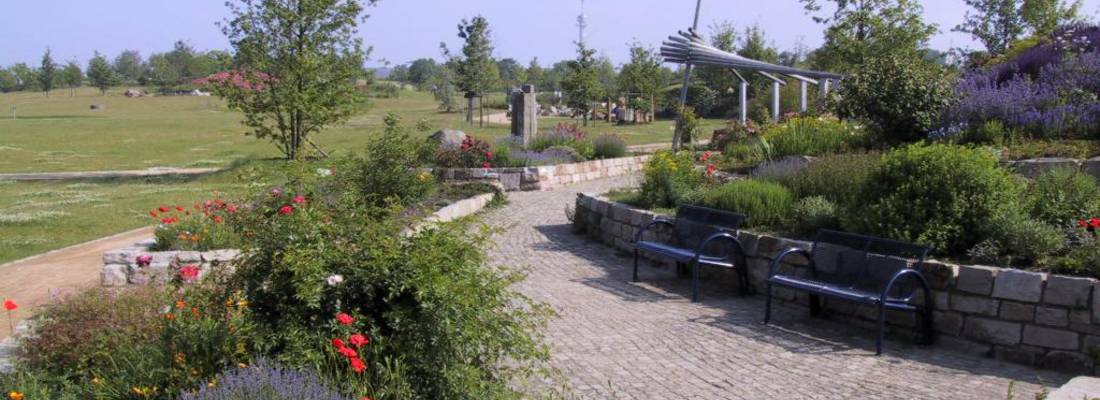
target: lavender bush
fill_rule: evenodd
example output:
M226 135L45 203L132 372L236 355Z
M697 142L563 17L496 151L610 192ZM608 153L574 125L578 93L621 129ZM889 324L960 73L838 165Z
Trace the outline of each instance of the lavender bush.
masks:
M946 113L944 126L932 134L934 138L951 138L988 121L999 120L1008 128L1041 138L1072 138L1095 137L1100 133L1100 27L1073 26L1062 29L1048 41L1025 51L1012 60L983 70L971 71L962 77L957 88L958 102Z
M320 400L351 400L351 398L325 386L316 374L283 368L277 363L259 357L253 365L243 368L238 368L225 372L218 377L214 385L201 387L197 392L180 395L179 400L299 400L303 399Z

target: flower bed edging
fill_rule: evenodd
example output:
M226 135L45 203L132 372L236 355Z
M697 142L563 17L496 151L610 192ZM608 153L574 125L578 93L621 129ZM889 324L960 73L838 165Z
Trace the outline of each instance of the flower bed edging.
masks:
M570 184L627 174L641 170L650 155L637 156L589 161L577 163L535 167L485 168L443 168L434 170L440 180L445 182L484 181L499 182L506 191L537 191L548 190Z
M967 352L993 356L1013 362L1074 373L1100 374L1100 283L1096 279L1066 276L987 266L958 265L932 260L926 262L926 276L932 289L937 345ZM574 230L623 251L633 252L632 242L638 229L652 221L656 214L597 196L578 193L574 214ZM809 242L743 231L739 236L746 254L750 282L760 294L764 289L768 267L778 253L788 247L810 248ZM855 324L873 328L874 308L837 301L829 303L831 314ZM892 334L911 335L916 322L911 313L887 313ZM776 288L775 299L808 307L807 295ZM735 275L723 268L703 272L709 281L728 282L733 292ZM653 260L666 265L666 260Z

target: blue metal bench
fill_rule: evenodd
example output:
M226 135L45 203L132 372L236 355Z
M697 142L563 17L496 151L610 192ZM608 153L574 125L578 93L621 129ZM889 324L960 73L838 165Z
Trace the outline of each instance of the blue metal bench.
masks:
M697 302L699 298L699 287L700 265L707 265L734 269L738 275L739 294L745 295L750 291L746 264L743 251L737 236L737 229L747 219L745 215L702 207L685 205L678 207L675 220L658 218L638 231L635 238L633 281L638 282L638 260L641 252L645 251L670 258L676 261L679 266L687 266L692 271L692 301ZM643 240L645 233L657 226L665 226L671 229L671 244L657 240L649 241Z
M915 313L922 343L931 344L934 339L932 327L932 302L928 284L921 271L929 251L927 247L903 242L863 235L821 229L816 236L811 250L792 248L785 250L772 262L768 272L766 306L764 324L770 321L773 286L783 287L809 293L811 316L818 316L825 307L824 296L873 306L877 308L878 335L876 339L876 355L881 354L885 330L886 310L897 310ZM788 274L778 272L786 258L802 254L808 261L808 269L796 269Z

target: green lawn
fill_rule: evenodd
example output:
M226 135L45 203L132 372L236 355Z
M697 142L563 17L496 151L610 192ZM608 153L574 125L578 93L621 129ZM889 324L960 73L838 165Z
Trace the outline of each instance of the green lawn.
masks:
M272 144L246 136L238 113L227 110L218 98L181 96L125 98L118 89L103 97L94 89L82 88L71 98L67 90L55 90L49 98L40 93L0 93L0 173L141 169L157 166L204 167L271 162L281 154ZM192 178L88 180L56 182L22 182L0 181L0 263L155 223L146 213L160 204L188 204L207 198L216 190L231 194L243 192L249 184L238 178L237 169L221 173ZM320 133L314 140L333 153L357 151L381 126L386 112L397 112L410 128L423 118L433 130L444 127L458 128L488 141L508 135L509 126L494 123L484 127L466 127L461 113L441 113L429 93L404 91L398 99L373 99L371 108L344 124ZM622 136L630 145L670 141L673 123L667 120L645 125L614 126L602 121L591 124L587 130L591 136L609 133ZM567 118L541 118L539 130L545 132L560 122L572 122ZM703 121L705 133L722 124L720 120ZM105 106L100 110L90 110L92 103ZM11 119L11 107L15 107L17 119Z
M226 166L237 160L278 157L281 153L271 143L246 136L238 113L226 109L223 102L214 97L169 96L161 97L125 98L119 88L102 97L94 88L82 88L71 98L67 90L55 90L48 98L40 93L16 93L0 94L0 173L96 170L141 169L157 166L190 167ZM489 140L507 135L510 127L503 124L489 124L485 127L467 127L460 113L440 113L430 94L405 90L398 99L373 99L369 110L317 135L314 140L328 151L353 151L362 146L370 135L378 130L386 113L397 112L410 127L423 118L434 130L450 126ZM621 136L630 144L670 141L673 122L666 120L643 125L613 126L601 121L593 123L588 129L590 135L613 133ZM540 119L540 130L546 131L559 122L569 122L568 117ZM704 121L704 132L721 125L723 121ZM102 110L90 110L92 104L103 105ZM17 119L10 118L12 107L16 108Z
M132 179L31 182L0 181L0 264L9 261L156 223L147 213L160 205L191 205L200 200L213 198L217 190L223 197L245 192L251 184L240 181L235 170L200 177L182 178Z

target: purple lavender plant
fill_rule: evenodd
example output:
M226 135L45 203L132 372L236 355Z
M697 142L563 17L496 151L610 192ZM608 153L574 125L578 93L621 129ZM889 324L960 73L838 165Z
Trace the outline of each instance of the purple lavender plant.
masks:
M236 368L222 373L218 378L214 387L204 386L196 392L182 394L178 400L299 400L303 399L320 400L351 400L351 398L325 386L316 374L290 369L285 369L275 362L271 362L263 358L258 358L253 365L243 368Z
M943 127L932 134L934 138L950 137L964 131L966 126L978 126L987 121L999 120L1007 127L1019 130L1034 137L1055 138L1096 137L1100 132L1100 27L1068 26L1056 32L1051 40L1027 50L1014 59L989 69L972 71L962 77L957 88L958 101L945 114Z

